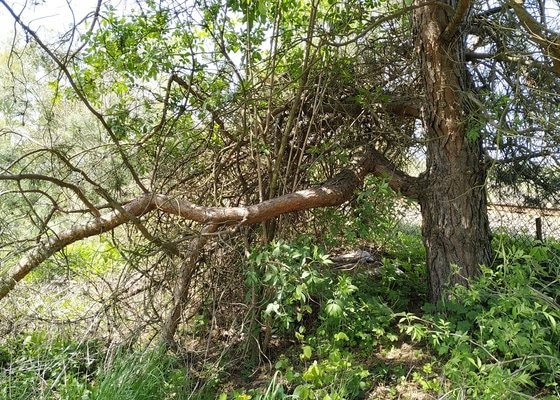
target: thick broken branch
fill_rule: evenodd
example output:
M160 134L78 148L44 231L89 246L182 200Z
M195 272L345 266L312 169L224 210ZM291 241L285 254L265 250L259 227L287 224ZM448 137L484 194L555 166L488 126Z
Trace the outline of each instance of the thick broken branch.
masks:
M382 177L387 179L391 188L395 191L400 193L409 198L417 200L419 195L421 181L417 178L412 177L400 170L381 153L375 149L371 148L368 160L371 160L371 174Z
M36 247L28 251L21 260L8 271L0 276L0 299L4 298L19 281L53 254L74 242L109 231L125 223L138 218L149 212L156 210L190 220L214 226L225 225L244 225L253 224L269 220L283 214L315 208L339 205L351 199L368 174L387 177L390 187L408 197L417 198L418 192L417 178L413 178L400 171L378 151L372 148L353 170L345 169L319 187L303 190L277 197L254 205L235 207L206 207L194 204L186 200L162 194L145 194L112 212L80 225L76 225L41 241Z
M74 226L46 239L42 241L34 248L28 251L19 262L8 271L0 276L0 299L6 296L13 288L17 282L24 278L26 275L56 252L77 241L109 231L128 221L127 215L116 212L111 212L86 223ZM142 215L154 208L149 195L145 195L134 200L123 207L128 213L138 216Z

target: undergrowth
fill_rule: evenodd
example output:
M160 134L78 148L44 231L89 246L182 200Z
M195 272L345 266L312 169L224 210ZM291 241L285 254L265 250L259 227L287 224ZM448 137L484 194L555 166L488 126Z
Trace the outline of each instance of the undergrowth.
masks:
M553 241L542 243L501 236L495 238L496 263L482 268L482 275L467 288L459 286L450 289L444 300L437 304L425 304L424 265L419 235L399 233L400 244L374 267L360 266L348 271L336 270L323 250L306 239L290 243L278 242L254 250L248 261L246 277L247 293L258 298L257 331L269 359L268 381L255 386L247 379L241 380L221 371L210 371L211 379L202 379L199 371L176 355L160 348L137 351L122 349L110 353L101 339L79 340L74 337L40 331L24 332L0 342L0 399L343 399L378 398L521 399L528 398L555 399L560 396L560 307L560 244ZM246 369L253 370L260 367L248 359Z
M496 239L496 262L492 268L482 267L482 276L468 287L456 286L449 293L446 299L435 305L425 304L423 316L407 313L400 314L399 329L413 340L427 345L433 352L448 383L444 387L453 398L510 399L533 397L555 399L560 396L560 309L558 301L560 297L560 244L551 242L545 244L537 243L531 246L518 243L510 238L503 236Z

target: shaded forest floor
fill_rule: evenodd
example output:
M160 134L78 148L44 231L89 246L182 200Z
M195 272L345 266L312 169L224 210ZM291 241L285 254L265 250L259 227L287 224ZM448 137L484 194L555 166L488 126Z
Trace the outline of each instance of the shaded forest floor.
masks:
M453 287L445 301L436 305L426 303L424 255L419 233L413 230L399 233L398 245L380 249L362 246L363 254L347 263L307 241L279 242L253 252L244 267L244 306L222 319L215 305L205 304L178 333L177 350L165 350L158 344L156 323L134 337L110 335L118 328L100 320L80 319L89 307L78 299L91 289L84 280L70 279L62 283L39 273L6 303L0 313L0 399L380 399L523 399L527 398L556 399L560 394L560 243L556 241L537 242L527 237L495 236L495 265L483 268L483 276L469 288ZM53 300L62 289L66 295ZM66 322L53 325L53 319Z

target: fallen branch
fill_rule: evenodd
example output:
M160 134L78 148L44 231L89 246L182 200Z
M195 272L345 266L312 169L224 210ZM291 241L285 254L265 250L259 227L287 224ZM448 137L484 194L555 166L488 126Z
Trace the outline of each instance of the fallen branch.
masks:
M76 225L50 237L43 239L37 246L30 250L8 271L0 275L0 300L6 296L20 280L52 255L74 242L110 231L123 224L156 210L208 225L220 226L225 225L249 225L269 220L283 214L315 208L337 206L351 199L368 174L387 177L391 187L409 197L417 198L417 178L411 177L400 171L380 153L372 148L361 162L352 170L346 169L318 187L299 191L274 198L254 205L235 207L206 207L194 204L184 199L160 194L145 194L124 205L118 210L103 215L85 223Z

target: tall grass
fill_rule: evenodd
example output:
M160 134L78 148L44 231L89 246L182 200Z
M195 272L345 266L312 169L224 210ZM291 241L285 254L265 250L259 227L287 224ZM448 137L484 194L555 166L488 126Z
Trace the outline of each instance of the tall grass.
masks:
M116 355L112 364L107 370L100 372L92 389L91 394L88 398L92 400L156 400L189 398L190 388L187 370L178 365L177 360L168 354L164 349L157 348L146 352L128 354L121 352Z

